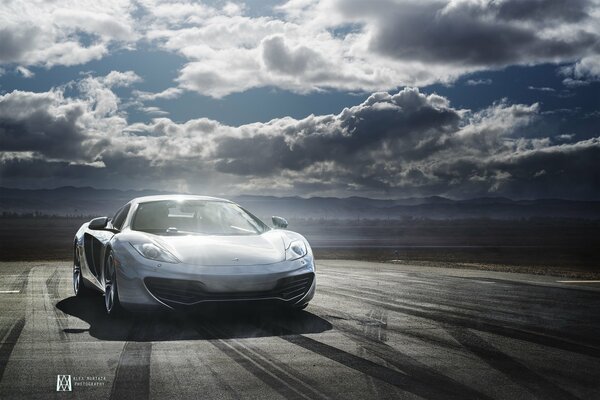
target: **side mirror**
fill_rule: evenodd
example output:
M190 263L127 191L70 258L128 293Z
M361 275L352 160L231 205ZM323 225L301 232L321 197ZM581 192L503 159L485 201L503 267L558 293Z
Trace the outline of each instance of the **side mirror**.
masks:
M288 224L287 220L281 217L276 216L272 216L272 222L274 226L274 227L283 229L286 228L287 228Z
M88 228L92 230L102 230L106 229L107 225L108 225L109 219L108 217L99 217L91 220L89 224L88 223Z

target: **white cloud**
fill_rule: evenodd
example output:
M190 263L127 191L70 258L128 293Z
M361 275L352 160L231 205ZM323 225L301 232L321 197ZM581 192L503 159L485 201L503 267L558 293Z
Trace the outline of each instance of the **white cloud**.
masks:
M177 80L181 88L218 98L252 88L273 86L301 93L331 89L368 92L393 89L400 86L451 82L463 74L517 64L531 65L537 63L574 61L593 54L599 34L596 28L600 18L592 3L582 0L559 0L548 4L535 0L488 2L469 0L414 2L386 0L371 1L361 0L292 0L276 8L282 13L274 17L249 17L236 12L232 15L218 9L204 7L197 11L201 18L193 19L193 6L177 3L178 19L156 12L148 22L147 37L165 49L179 53L191 61L183 67ZM470 80L470 84L488 84L487 80Z
M0 8L0 63L18 63L24 66L39 65L49 67L56 65L71 65L82 64L94 59L98 59L107 54L111 43L133 43L139 39L131 13L134 6L127 0L85 0L79 1L60 0L51 2L40 1L33 4L29 2L15 1L2 2Z
M99 77L89 76L76 83L77 88L86 100L88 109L93 113L97 121L104 121L102 117L111 117L117 114L121 100L111 89L115 87L125 87L141 81L140 77L132 71L121 72L117 71L111 71L108 75Z
M139 107L140 111L150 114L154 116L164 116L169 114L169 113L163 110L158 107L152 106L147 106L145 107Z
M466 81L466 84L469 86L488 85L492 84L492 80L490 79L470 79Z
M530 90L544 92L556 92L556 89L549 87L542 87L528 86L529 91Z
M116 87L126 87L131 85L142 81L141 77L140 77L133 71L119 72L121 71L111 71L107 76L98 79L109 88Z
M173 99L179 97L183 91L182 89L173 87L172 88L168 88L160 92L154 93L147 92L143 91L133 91L134 96L141 101L150 101L160 99Z
M36 75L30 70L22 66L19 66L15 69L17 73L18 73L25 78L31 78Z
M591 82L600 80L600 54L585 57L580 60L571 66L568 66L561 69L561 73L567 77L562 82L568 86L581 86L586 85Z
M231 2L227 2L223 7L222 9L225 14L231 16L240 15L244 11L245 5L243 4Z
M94 11L82 8L76 9L70 8L57 8L52 11L51 18L56 26L62 30L68 32L75 32L79 31L94 35L97 35L105 39L109 39L123 41L131 41L135 40L137 35L134 31L133 26L133 22L126 17L118 16L111 9L107 9L110 13L101 12L96 6Z
M277 87L301 93L331 89L368 92L389 90L408 85L420 86L435 83L450 83L460 76L476 71L501 68L506 65L575 62L565 83L575 85L597 79L600 13L597 2L590 0L505 0L494 2L474 0L449 0L414 2L398 0L292 0L279 6L274 16L245 16L245 8L237 2L219 3L215 6L191 1L138 0L110 0L86 1L58 0L37 3L35 7L26 2L4 2L0 7L0 63L17 63L25 67L33 65L45 66L82 64L106 56L115 48L136 46L140 39L181 55L187 59L176 80L179 90L188 90L215 97L220 97L258 87ZM164 91L162 99L179 93Z

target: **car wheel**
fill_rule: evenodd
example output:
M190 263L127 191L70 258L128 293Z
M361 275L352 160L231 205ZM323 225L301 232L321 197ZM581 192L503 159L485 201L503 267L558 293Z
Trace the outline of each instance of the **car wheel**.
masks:
M108 256L106 259L104 277L104 286L105 292L104 296L105 300L106 313L112 316L117 316L123 313L122 307L119 301L115 260L114 253L111 249Z
M74 252L73 268L72 270L73 288L75 296L82 297L90 294L90 289L85 286L84 278L83 278L81 270L81 265L79 253L76 248Z

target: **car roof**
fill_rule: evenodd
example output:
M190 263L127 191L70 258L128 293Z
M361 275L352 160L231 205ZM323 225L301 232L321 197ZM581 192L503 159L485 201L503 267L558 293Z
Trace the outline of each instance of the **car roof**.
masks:
M225 199L207 196L193 195L169 194L171 195L157 195L134 198L130 203L142 203L158 201L166 201L171 200L175 201L188 200L194 200L217 201L227 202L231 203L231 201Z

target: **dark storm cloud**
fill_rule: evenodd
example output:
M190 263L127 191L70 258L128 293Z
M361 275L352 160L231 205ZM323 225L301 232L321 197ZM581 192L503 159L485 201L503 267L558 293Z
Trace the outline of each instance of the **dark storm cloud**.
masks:
M19 60L28 51L34 47L40 30L33 27L19 27L18 30L14 28L6 28L0 29L0 63L7 63Z
M215 155L218 160L217 168L224 172L247 175L260 175L271 174L274 169L300 170L316 162L331 161L342 164L353 165L359 161L367 163L374 151L387 158L384 149L391 153L393 158L406 160L419 158L426 154L430 155L443 145L441 137L444 133L457 130L460 119L459 112L448 107L444 99L437 96L426 97L413 89L409 89L392 96L386 93L374 94L362 104L343 111L338 116L310 117L290 124L277 135L258 134L247 138L226 137L217 140L218 145ZM265 130L277 129L279 126L266 126Z
M511 177L506 183L502 190L516 195L531 192L530 186L535 187L535 194L540 197L549 197L556 196L557 188L568 188L568 197L583 198L597 198L600 186L600 140L595 138L572 146L558 146L549 150L529 152L513 159L509 157L491 163L491 167L507 171Z
M272 70L292 75L305 73L308 70L314 68L314 64L321 64L322 62L320 55L314 51L308 48L303 46L296 49L291 49L287 47L283 37L279 36L274 36L263 41L263 59L267 67Z
M567 145L554 145L551 139L529 139L519 136L520 131L533 128L540 118L538 105L527 106L499 103L480 113L467 113L451 108L443 97L424 95L413 89L406 89L393 96L383 93L375 94L362 104L345 110L337 116L310 117L300 121L290 121L283 130L277 123L264 125L253 135L218 139L214 155L218 171L245 176L277 176L286 170L304 187L310 188L325 182L332 187L358 188L363 191L418 195L445 194L462 197L496 194L519 197L555 196L560 197L598 197L598 165L600 142L593 140Z
M491 7L496 10L499 18L510 20L532 20L541 23L554 23L562 21L573 22L581 21L589 16L588 11L591 3L587 0L505 0L491 2Z
M34 151L49 157L62 157L67 152L74 154L80 153L83 136L82 132L76 127L75 122L79 114L75 109L66 116L55 117L43 111L37 111L30 114L26 120L0 119L0 151Z
M250 138L239 138L227 137L220 139L216 155L218 159L216 165L219 171L240 175L271 175L274 169L286 169L299 170L309 165L310 160L302 156L298 153L294 153L285 142L284 136L270 137L260 134Z
M58 184L102 184L110 187L171 188L182 190L222 191L226 186L240 192L261 193L268 188L271 193L323 193L403 196L448 195L459 197L498 195L513 197L600 197L598 166L600 139L566 142L547 137L532 138L524 134L539 127L544 118L537 104L525 105L500 102L478 112L453 108L445 97L423 94L417 89L407 88L395 94L375 93L362 103L336 114L310 116L300 120L287 117L233 128L205 118L178 124L167 118L159 118L148 124L125 124L124 120L113 114L98 113L98 108L107 109L105 100L113 98L101 87L94 87L98 98L70 99L55 91L37 94L18 92L2 96L0 103L0 120L3 155L0 159L0 174L3 184L52 181Z
M534 0L519 1L515 0L486 2L464 1L449 3L444 1L430 2L400 3L391 1L379 2L370 8L363 0L338 2L347 16L370 21L369 26L373 33L371 40L372 49L382 54L401 60L476 66L495 66L522 63L553 61L557 59L575 59L590 51L598 52L599 31L586 29L584 24L588 18L587 10L589 2L584 1Z
M482 187L487 187L487 192L515 198L555 197L589 199L599 197L600 173L597 162L600 158L600 141L596 138L573 145L555 146L549 148L519 152L512 152L485 159L462 157L438 163L431 172L443 185L431 187L431 193L442 190L451 195L462 197L479 196L483 194Z
M13 93L0 97L0 150L4 151L19 152L26 151L35 152L48 157L63 157L65 153L70 154L75 159L82 155L81 143L85 139L85 135L77 121L84 113L82 106L75 104L59 112L51 108L52 96L43 94L38 95L24 92L13 92Z
M70 182L102 180L120 185L128 178L167 179L174 175L191 176L193 161L187 164L185 157L179 155L168 158L171 144L165 144L164 136L168 134L168 126L154 138L142 138L137 142L121 131L127 126L124 120L116 113L119 101L108 87L121 84L126 75L112 72L104 78L85 78L76 85L83 98L65 98L61 89L42 93L16 91L0 96L0 127L1 175L3 180L17 178L29 179L54 177ZM189 126L210 130L211 124L200 121ZM164 152L168 157L159 160L154 156ZM182 144L188 148L193 149L187 142ZM193 172L198 173L197 164Z

